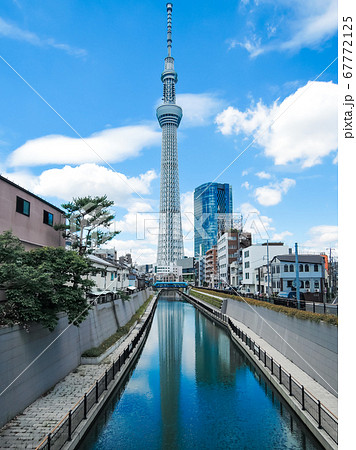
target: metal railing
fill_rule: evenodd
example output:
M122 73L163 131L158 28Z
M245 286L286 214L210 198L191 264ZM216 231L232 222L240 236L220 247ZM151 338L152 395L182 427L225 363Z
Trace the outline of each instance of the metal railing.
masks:
M220 320L224 322L228 327L253 353L264 365L278 381L282 385L287 388L289 395L294 397L301 406L304 411L308 412L317 423L318 428L323 430L331 437L333 441L338 442L338 418L330 411L312 394L278 363L252 339L246 333L236 326L228 316L212 308L206 304L189 296L190 301L198 305Z
M327 314L338 315L338 305L336 304L318 302L307 300L300 300L300 305L301 309L311 312L322 314ZM297 308L298 304L297 300L293 298L284 298L273 296L268 297L266 296L261 296L250 293L246 293L244 294L238 294L242 297L263 301L274 304L288 307L293 308ZM221 289L213 288L201 287L197 287L198 290L202 289L225 294L239 296L232 290Z
M43 440L35 450L57 450L62 448L65 443L72 440L73 433L82 421L87 419L87 415L96 404L98 404L101 397L108 389L115 378L127 361L134 350L141 340L142 337L152 321L157 303L157 297L150 312L138 333L113 363L111 367L98 379L77 403L62 419L57 425Z

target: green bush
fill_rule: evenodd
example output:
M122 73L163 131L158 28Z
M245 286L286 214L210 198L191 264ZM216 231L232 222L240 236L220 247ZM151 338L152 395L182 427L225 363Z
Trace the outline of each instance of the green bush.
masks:
M214 292L213 295L226 298L230 298L236 301L245 302L253 306L263 307L277 312L282 313L290 317L295 317L299 319L306 320L317 322L324 322L333 325L338 326L338 317L334 315L328 314L322 314L305 311L279 305L272 304L267 302L229 294ZM200 292L205 292L210 294L213 292L198 288ZM195 291L193 295L197 295ZM206 298L210 297L204 296Z
M192 288L192 292L195 297L205 302L210 304L215 307L221 310L222 300L221 301L212 297L199 293L194 289L194 291Z

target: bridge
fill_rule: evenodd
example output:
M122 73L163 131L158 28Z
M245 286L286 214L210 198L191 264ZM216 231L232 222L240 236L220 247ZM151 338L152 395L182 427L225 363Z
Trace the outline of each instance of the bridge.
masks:
M182 288L188 288L188 283L186 282L162 282L158 281L153 284L154 289L155 288L163 288L167 289Z

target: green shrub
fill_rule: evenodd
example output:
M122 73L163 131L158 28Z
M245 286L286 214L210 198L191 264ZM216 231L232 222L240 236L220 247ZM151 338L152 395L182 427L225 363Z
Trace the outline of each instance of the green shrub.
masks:
M217 292L214 292L213 295L226 298L230 298L236 301L244 302L249 304L253 306L263 307L277 312L282 313L290 317L295 317L299 319L312 321L317 322L324 322L333 325L338 326L338 317L334 315L328 314L322 314L305 311L280 305L277 305L263 301L248 298L234 295ZM210 294L213 292L198 288L200 292L205 292ZM197 295L195 289L194 291L194 295ZM210 297L204 296L206 298Z

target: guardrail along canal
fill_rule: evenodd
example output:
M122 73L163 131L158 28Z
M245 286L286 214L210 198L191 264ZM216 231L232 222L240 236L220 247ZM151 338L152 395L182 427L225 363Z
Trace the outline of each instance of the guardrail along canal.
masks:
M160 296L150 332L140 357L125 386L115 392L78 448L83 449L193 449L233 448L240 449L319 449L323 448L263 376L233 343L224 329L214 323L188 303L182 300L176 292L165 292Z

